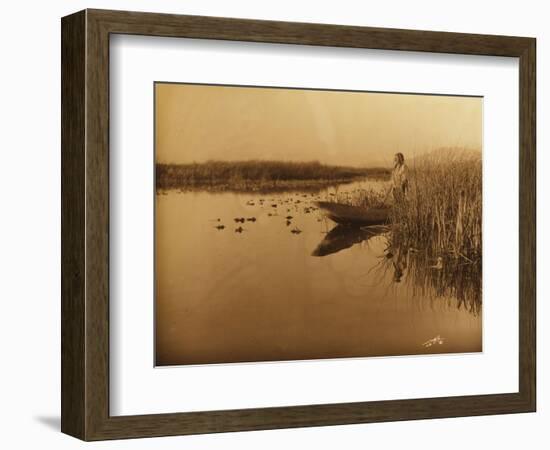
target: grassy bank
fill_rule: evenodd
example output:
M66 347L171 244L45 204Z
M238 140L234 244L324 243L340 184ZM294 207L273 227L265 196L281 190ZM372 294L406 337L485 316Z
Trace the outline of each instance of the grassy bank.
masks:
M252 160L231 162L219 161L210 161L203 163L181 164L156 164L156 183L157 189L195 189L218 190L253 191L276 189L303 189L327 186L328 185L349 182L366 176L375 177L386 177L390 174L387 169L372 168L368 169L325 165L318 162L303 162L261 161Z

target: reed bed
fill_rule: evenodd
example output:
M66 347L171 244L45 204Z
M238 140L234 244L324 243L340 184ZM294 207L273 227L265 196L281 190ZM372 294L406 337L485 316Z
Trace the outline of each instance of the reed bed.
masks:
M474 315L481 314L482 298L482 165L480 153L458 151L441 153L440 157L432 155L409 163L409 187L404 197L396 198L390 194L387 203L392 205L391 221L387 235L388 245L379 269L386 273L393 270L393 281L407 283L412 289L412 296L440 298L445 298L459 308L464 308ZM385 191L364 192L363 198L355 199L355 204L369 206L378 204L388 191L388 185Z
M409 188L405 197L401 200L394 201L392 212L393 233L392 239L420 249L427 249L431 255L451 255L462 258L470 262L481 261L482 249L482 169L480 153L442 152L441 156L434 155L413 162L410 167Z
M382 189L369 188L371 189L361 189L355 192L343 192L341 193L337 192L335 196L327 199L327 200L359 207L364 208L375 208L379 209L384 208L389 208L392 206L387 202L386 195L386 191Z
M482 170L480 153L461 149L450 149L438 152L407 162L409 173L409 184L407 192L403 197L396 199L392 194L388 195L389 184L385 183L378 189L362 190L358 192L337 194L332 200L365 208L392 207L390 239L393 243L424 250L431 256L451 255L472 262L480 261L482 250Z
M325 165L315 161L308 162L266 161L251 160L247 161L210 161L203 163L179 164L156 164L156 181L157 189L194 189L254 191L260 189L273 187L274 188L287 186L296 188L349 182L367 176L388 176L389 170L379 168L360 168Z

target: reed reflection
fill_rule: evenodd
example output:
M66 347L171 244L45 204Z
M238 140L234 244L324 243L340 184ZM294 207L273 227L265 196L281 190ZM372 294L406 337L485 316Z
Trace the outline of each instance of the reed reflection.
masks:
M345 250L357 244L368 244L369 240L380 235L385 239L386 245L383 252L373 266L368 268L368 272L378 276L377 283L389 285L394 284L401 284L406 286L411 298L419 298L440 299L448 305L452 305L460 309L464 309L475 315L481 314L482 300L482 268L481 261L469 261L449 255L447 257L430 255L427 251L416 249L404 243L395 243L396 239L392 237L391 228L385 225L360 227L337 225L328 232L312 253L312 256L321 257L331 255Z
M407 286L412 298L444 299L447 304L462 308L475 315L481 314L482 302L482 266L481 261L467 261L461 258L457 258L452 255L440 256L431 255L426 251L419 250L404 244L394 244L390 242L375 271L382 274L381 278L388 279L387 274L392 273L391 279L393 283L401 283Z

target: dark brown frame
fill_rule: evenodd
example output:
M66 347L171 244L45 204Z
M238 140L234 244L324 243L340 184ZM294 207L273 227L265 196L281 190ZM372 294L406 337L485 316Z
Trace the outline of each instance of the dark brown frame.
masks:
M62 18L62 352L62 431L84 440L95 440L283 428L525 412L536 410L536 150L536 39L530 38L298 23L99 10L85 10ZM109 36L114 33L292 44L515 57L519 58L520 86L519 116L520 120L519 160L520 164L519 243L519 393L332 404L114 417L109 415L109 66Z

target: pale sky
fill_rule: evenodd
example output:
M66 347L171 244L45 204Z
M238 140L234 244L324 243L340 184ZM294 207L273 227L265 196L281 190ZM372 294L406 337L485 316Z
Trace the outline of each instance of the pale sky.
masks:
M394 153L401 152L408 158L442 147L461 147L482 150L482 98L397 94L221 86L212 86L156 83L156 162L167 163L203 162L209 160L250 160L319 161L326 164L357 166L390 166Z

